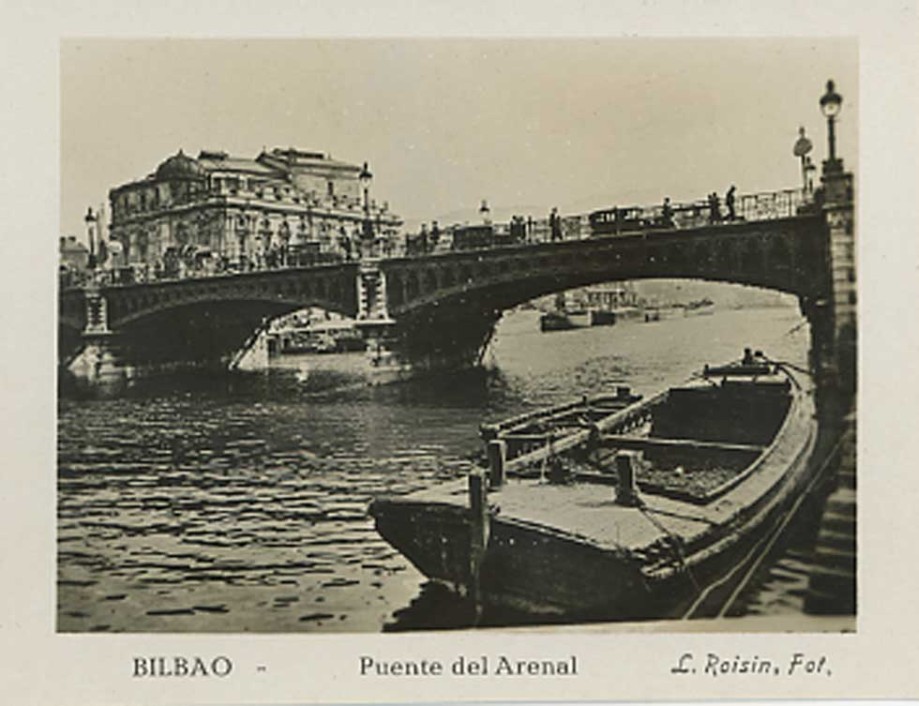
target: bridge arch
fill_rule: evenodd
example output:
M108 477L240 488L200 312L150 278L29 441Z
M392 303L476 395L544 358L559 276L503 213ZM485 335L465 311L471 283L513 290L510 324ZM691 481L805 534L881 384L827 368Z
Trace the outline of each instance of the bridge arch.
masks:
M475 253L460 253L444 256L444 268L459 273L456 278L444 277L432 288L427 278L429 263L417 264L408 259L393 264L386 277L392 282L407 281L406 298L390 297L390 313L396 317L432 306L446 310L462 305L495 309L507 309L535 298L574 288L614 281L666 278L693 279L758 286L809 297L820 291L825 277L821 258L799 256L823 230L808 217L705 229L688 234L677 232L662 235L603 238L492 251L486 261Z
M797 295L802 300L802 311L824 291L826 274L823 253L825 226L820 214L758 222L740 222L680 231L633 234L491 249L486 257L480 252L459 252L435 256L441 269L456 275L430 279L432 258L419 261L408 259L384 262L390 315L396 320L402 348L411 350L416 357L444 358L451 347L467 358L483 347L502 312L540 297L576 288L610 282L656 279L684 279L756 286Z

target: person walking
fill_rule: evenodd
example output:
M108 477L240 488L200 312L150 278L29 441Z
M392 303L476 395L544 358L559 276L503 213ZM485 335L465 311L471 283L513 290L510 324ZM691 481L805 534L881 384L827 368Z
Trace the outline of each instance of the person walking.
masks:
M662 209L662 225L668 228L672 228L674 226L673 217L673 210L670 199L669 197L665 197Z
M736 189L735 185L731 185L725 196L725 203L728 213L728 220L732 221L736 219L735 202L735 193Z
M716 192L712 192L709 196L708 199L710 210L710 223L714 224L721 221L720 200Z
M556 207L553 207L550 213L549 220L551 236L551 240L554 241L561 240L562 238L560 218Z

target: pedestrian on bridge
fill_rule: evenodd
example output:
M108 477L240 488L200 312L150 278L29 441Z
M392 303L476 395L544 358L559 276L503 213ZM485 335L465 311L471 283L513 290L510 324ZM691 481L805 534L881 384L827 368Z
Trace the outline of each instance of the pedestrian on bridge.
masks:
M728 213L728 220L732 221L736 219L735 202L735 193L736 189L735 185L731 185L725 196L725 203Z
M561 225L560 218L556 207L553 207L549 217L549 222L552 241L562 240Z
M673 209L671 204L670 197L665 197L662 209L662 225L671 228L674 226L673 215Z
M438 243L440 239L440 230L439 226L438 221L434 220L432 223L430 235L430 246L431 252L435 252L437 249Z
M708 202L710 209L710 223L714 224L721 221L720 200L716 192L712 192L708 198Z
M418 245L420 252L419 254L423 255L427 253L428 249L428 245L429 239L428 235L427 224L423 223L421 227L420 233L418 239Z

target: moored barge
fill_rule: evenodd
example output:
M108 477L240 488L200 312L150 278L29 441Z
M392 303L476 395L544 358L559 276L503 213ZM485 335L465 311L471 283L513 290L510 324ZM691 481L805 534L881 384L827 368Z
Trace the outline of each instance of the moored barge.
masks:
M742 362L705 369L695 380L642 400L624 388L482 427L489 465L461 480L399 497L377 498L369 508L380 534L428 577L448 584L482 604L505 606L527 612L587 619L634 619L689 617L709 613L714 599L736 582L811 482L809 471L816 433L812 394L788 367L746 354Z

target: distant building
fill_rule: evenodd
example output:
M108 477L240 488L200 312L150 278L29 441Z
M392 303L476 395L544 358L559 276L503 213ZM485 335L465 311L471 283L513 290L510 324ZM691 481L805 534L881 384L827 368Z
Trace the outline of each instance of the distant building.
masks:
M111 216L108 238L122 244L122 257L128 263L163 268L229 268L238 269L294 263L297 258L327 254L345 257L358 254L365 213L359 178L360 166L337 161L322 153L276 148L253 159L233 157L224 152L203 151L194 159L181 151L162 162L153 174L110 190ZM393 239L403 221L384 205L370 204L370 214L375 236L383 242Z
M634 307L640 304L634 287L628 282L614 284L602 284L586 288L582 290L586 306L603 310L613 310L630 307Z
M89 252L88 248L77 240L75 236L70 235L59 239L59 263L61 267L71 270L84 270L88 268L89 258Z

